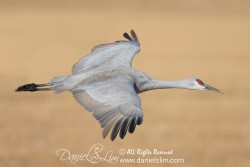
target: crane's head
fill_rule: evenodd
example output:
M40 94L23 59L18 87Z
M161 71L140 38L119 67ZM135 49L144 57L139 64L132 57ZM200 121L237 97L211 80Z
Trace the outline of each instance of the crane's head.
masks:
M190 78L186 80L186 82L188 85L188 89L201 90L208 90L213 91L218 93L222 93L223 95L223 92L215 88L204 83L199 79L195 78Z

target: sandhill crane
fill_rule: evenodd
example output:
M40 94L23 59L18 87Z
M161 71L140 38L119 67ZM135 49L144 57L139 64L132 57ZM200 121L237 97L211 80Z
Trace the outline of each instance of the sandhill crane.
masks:
M24 85L17 88L16 91L42 91L51 90L60 93L66 91L70 91L73 95L75 99L80 105L93 114L93 115L99 122L103 130L102 135L104 139L112 128L110 138L113 142L119 132L120 139L123 139L127 132L133 133L136 126L142 124L143 120L143 112L141 106L141 100L138 94L149 90L175 88L195 90L210 90L215 92L222 93L221 91L208 85L203 83L200 79L194 78L190 78L179 81L164 81L156 79L140 71L133 69L131 64L134 56L140 51L140 44L136 34L132 29L131 32L131 36L126 33L122 34L127 40L118 41L113 43L95 46L92 50L90 54L80 59L72 68L72 75L69 76L55 77L47 84L35 84L33 83Z

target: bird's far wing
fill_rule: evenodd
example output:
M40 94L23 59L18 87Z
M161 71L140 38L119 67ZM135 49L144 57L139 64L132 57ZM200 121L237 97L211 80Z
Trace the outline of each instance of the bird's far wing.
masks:
M122 35L129 41L119 41L112 43L108 44L104 44L96 46L92 49L92 52L88 55L82 58L76 63L74 65L72 69L72 73L75 74L81 73L82 71L91 69L95 70L96 69L100 69L108 67L131 67L133 57L140 51L140 45L137 37L134 31L132 29L131 32L131 38L126 32Z
M143 112L141 106L141 102L140 98L136 93L134 89L134 85L133 80L125 77L117 77L119 78L114 78L97 83L92 84L84 88L78 87L77 90L72 90L72 93L77 102L83 107L90 111L99 122L103 130L102 135L104 139L112 128L111 137L110 135L111 141L115 139L118 133L119 133L120 138L124 138L127 131L133 133L135 129L136 125L142 124L143 118Z

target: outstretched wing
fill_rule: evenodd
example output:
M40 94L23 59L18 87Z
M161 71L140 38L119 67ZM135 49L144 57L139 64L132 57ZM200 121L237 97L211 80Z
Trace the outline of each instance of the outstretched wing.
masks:
M120 138L124 138L128 130L131 133L133 133L135 129L136 125L141 125L143 118L143 112L141 106L141 102L140 98L136 93L134 89L134 81L128 77L121 77L112 78L96 83L94 83L85 87L78 87L77 89L72 91L74 97L80 105L90 111L99 122L103 130L102 136L104 139L112 128L111 137L110 135L111 141L115 139L118 133L119 133Z
M132 30L131 29L131 33L132 39L126 32L122 35L129 41L119 41L112 43L108 44L104 44L96 46L92 49L92 52L88 55L82 58L76 63L74 65L72 69L72 73L75 74L81 73L82 71L92 69L92 70L105 68L108 67L131 67L133 57L140 51L140 45L137 37L134 31Z

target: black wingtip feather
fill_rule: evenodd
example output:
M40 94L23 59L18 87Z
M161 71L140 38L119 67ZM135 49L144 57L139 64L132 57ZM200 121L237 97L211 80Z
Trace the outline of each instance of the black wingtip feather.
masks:
M143 117L141 116L142 117L138 117L137 120L136 124L139 125L141 125L143 121Z
M130 41L134 41L139 43L139 41L137 36L134 30L132 29L130 32L131 33L131 36L127 33L126 32L123 34L124 37ZM131 37L131 36L133 36Z
M121 128L120 133L121 134L119 134L121 139L123 139L125 136L127 132L127 130L129 126L130 122L130 118L126 118Z
M123 119L122 119L118 121L113 128L110 138L112 141L115 139L121 127L121 125L123 121Z
M134 30L132 28L131 32L130 32L133 39L135 41L139 42L139 41L136 34Z
M129 128L129 133L133 133L136 127L136 117L134 117L131 121Z
M130 41L134 41L133 40L129 35L128 33L124 33L123 36Z

